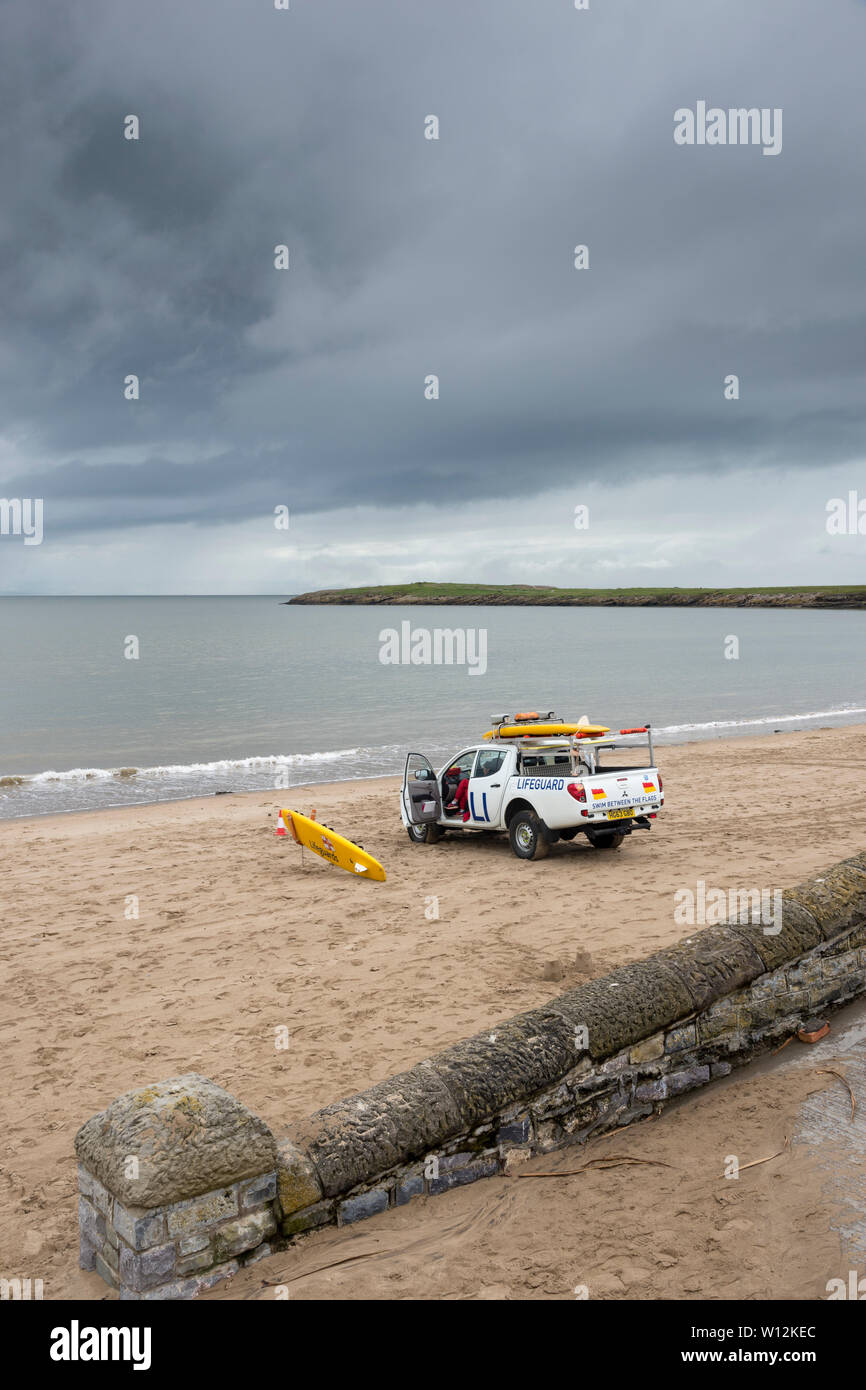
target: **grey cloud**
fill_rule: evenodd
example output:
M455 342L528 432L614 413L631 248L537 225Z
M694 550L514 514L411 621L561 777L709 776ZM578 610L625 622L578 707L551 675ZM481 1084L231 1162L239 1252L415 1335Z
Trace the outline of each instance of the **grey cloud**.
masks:
M7 495L44 493L69 531L189 521L230 524L287 499L297 513L326 511L349 490L385 506L528 496L577 478L628 481L662 469L695 479L720 469L825 466L863 454L866 303L861 247L866 201L859 161L866 134L858 53L866 33L864 9L738 0L694 18L694 0L670 0L661 14L641 0L576 13L558 0L412 5L390 0L295 4L287 16L219 0L82 1L56 25L54 10L14 4L1 169L17 173L2 221L3 413L20 452L0 482ZM784 107L784 151L774 160L753 149L679 149L672 143L673 111L696 101ZM121 384L128 371L141 375L142 401L125 403ZM443 121L439 144L422 140L422 119L432 111ZM290 244L292 270L272 270L273 245ZM591 270L571 269L574 243L590 244ZM722 377L740 374L742 400L723 401ZM122 118L140 115L142 141L123 141ZM422 400L426 373L441 375L441 400ZM105 463L134 447L144 461Z

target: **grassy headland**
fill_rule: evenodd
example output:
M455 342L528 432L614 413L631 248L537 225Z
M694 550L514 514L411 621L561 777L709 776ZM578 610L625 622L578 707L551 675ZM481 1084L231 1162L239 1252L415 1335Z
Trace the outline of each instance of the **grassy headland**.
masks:
M286 601L291 604L372 605L467 605L558 606L653 606L799 608L822 609L866 609L866 585L744 587L716 589L692 588L558 588L550 586L471 584L419 582L401 585L389 585L315 591L298 595Z

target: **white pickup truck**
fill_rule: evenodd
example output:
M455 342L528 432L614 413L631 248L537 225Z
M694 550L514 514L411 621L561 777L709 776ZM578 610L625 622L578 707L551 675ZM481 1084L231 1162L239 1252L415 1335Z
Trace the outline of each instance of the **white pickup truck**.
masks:
M469 832L507 831L513 853L521 859L543 858L557 840L571 840L582 832L596 849L616 849L634 829L649 829L664 802L662 778L654 762L651 727L620 730L618 736L538 735L499 736L496 729L482 741L466 747L436 773L425 754L408 754L401 792L401 818L413 842L430 844L440 840L446 831ZM648 746L648 755L634 760L637 749L621 740L640 735Z

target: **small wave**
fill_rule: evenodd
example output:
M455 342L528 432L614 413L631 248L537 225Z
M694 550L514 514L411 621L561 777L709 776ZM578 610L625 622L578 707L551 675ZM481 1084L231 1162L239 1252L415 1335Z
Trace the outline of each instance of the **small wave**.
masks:
M232 772L253 772L272 768L313 766L351 758L380 756L391 751L387 749L355 748L283 755L261 755L235 759L221 759L207 762L136 767L127 766L118 768L76 768L64 771L48 770L31 775L0 778L0 787L59 782L104 781L119 778L126 780L135 777L139 779L185 778L191 776L217 776Z
M775 725L788 722L799 722L810 720L844 717L853 714L866 714L866 707L847 706L832 710L740 719L681 724L655 727L654 733L677 733L761 725Z
M89 768L76 768L66 771L49 770L26 777L24 781L31 784L46 782L52 782L108 780L115 775L115 769Z

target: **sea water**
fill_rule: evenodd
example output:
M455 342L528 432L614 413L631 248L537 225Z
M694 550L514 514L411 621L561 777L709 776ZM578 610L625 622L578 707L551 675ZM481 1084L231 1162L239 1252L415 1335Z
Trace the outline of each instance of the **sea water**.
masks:
M489 729L491 716L531 709L623 727L652 722L658 744L866 722L866 611L464 606L291 606L278 597L5 598L0 602L0 819L398 773L409 751L425 752L437 767ZM450 648L424 638L438 631L484 635L485 669L446 659ZM383 632L401 632L411 622L406 661L382 661ZM444 659L412 662L413 632L417 654L444 652Z

